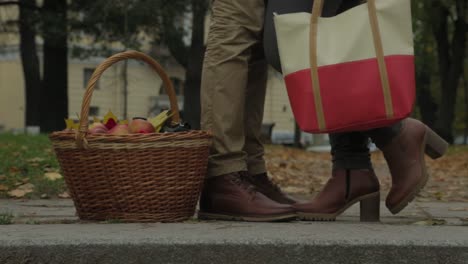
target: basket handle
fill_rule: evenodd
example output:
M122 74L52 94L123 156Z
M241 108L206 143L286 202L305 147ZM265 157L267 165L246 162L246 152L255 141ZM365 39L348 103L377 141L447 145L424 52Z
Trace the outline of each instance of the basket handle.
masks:
M170 100L171 110L173 113L173 122L180 122L180 117L176 94L171 80L160 64L146 54L139 52L130 50L113 55L102 62L95 70L89 81L83 98L80 119L79 127L76 138L77 147L82 147L87 144L84 143L88 128L88 120L90 104L93 92L97 82L105 71L106 70L116 63L128 59L135 59L140 60L146 63L159 75L163 82L165 90L168 95Z

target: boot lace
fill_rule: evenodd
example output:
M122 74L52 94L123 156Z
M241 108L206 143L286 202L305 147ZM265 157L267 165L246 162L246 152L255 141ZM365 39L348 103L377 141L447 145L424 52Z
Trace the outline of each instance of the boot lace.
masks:
M241 187L245 190L251 195L253 196L257 191L255 186L249 181L249 175L248 175L245 173L241 172L238 177L232 177L231 180L232 182Z
M253 176L249 176L250 181L253 183L258 183L262 185L271 191L282 193L282 192L279 186L271 180L268 176L264 175L265 176L259 176L255 177Z

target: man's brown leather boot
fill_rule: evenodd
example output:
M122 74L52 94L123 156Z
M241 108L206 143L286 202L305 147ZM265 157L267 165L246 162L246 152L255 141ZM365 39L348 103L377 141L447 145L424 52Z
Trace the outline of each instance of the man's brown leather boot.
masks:
M300 202L282 191L276 184L271 181L266 173L261 173L263 174L250 175L249 180L256 188L260 192L272 200L282 204L294 204Z
M373 170L352 170L338 169L333 171L332 176L319 194L309 203L297 204L293 205L297 212L299 218L303 220L322 221L333 221L347 209L355 203L360 202L361 211L360 213L361 221L374 222L379 221L380 205L380 187L379 182Z
M425 153L434 159L438 158L445 154L448 147L448 143L420 121L409 118L403 121L400 133L384 146L379 146L378 139L375 142L383 152L392 176L392 186L386 200L386 205L393 214L396 214L403 210L416 196L426 184L428 180L424 157Z
M280 204L270 199L255 189L255 186L248 181L248 176L246 172L237 172L211 178L206 180L200 201L200 210L198 214L199 219L210 220L226 220L249 221L260 222L283 221L292 220L296 218L295 209L290 205Z

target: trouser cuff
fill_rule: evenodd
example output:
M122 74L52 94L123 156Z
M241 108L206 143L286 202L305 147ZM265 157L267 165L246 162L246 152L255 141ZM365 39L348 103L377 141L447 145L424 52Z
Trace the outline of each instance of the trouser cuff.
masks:
M247 171L247 166L245 162L239 161L232 161L230 162L225 162L220 164L214 163L210 163L208 164L207 177L208 178L219 176L231 173L243 171Z
M248 165L248 171L250 175L256 175L266 173L267 169L264 161L259 161L257 162L250 162Z

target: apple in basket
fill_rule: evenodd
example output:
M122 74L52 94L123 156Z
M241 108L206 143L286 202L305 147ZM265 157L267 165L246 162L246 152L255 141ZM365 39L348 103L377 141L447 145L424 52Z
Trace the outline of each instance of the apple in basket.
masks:
M144 134L153 133L155 132L155 129L151 123L146 120L148 119L142 118L133 118L133 119L129 125L128 127L129 133L140 133Z
M109 129L108 134L119 135L124 135L129 134L128 125L124 124L119 124L115 126L110 130Z
M109 132L109 129L103 124L99 122L95 122L89 126L88 132L91 134L98 134L102 133L104 134Z

